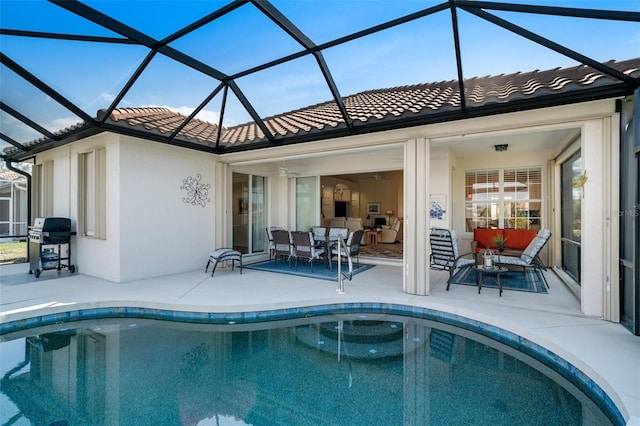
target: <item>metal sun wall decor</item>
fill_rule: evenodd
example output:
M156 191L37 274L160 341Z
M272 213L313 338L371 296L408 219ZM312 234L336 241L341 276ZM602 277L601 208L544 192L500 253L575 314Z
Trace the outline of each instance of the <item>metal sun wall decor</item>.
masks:
M200 205L202 208L206 207L206 203L211 201L208 195L211 185L200 183L201 175L197 174L195 178L190 176L183 180L183 185L179 188L187 191L187 196L182 198L182 202L193 205Z

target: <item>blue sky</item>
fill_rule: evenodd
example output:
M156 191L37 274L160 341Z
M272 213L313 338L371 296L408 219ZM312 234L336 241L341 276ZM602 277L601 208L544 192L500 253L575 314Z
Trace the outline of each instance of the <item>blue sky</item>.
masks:
M364 90L455 79L456 72L450 12L444 11L396 28L326 50L323 54L341 94L347 96ZM1 35L0 46L3 53L93 116L98 109L107 107L149 51L144 47L16 37ZM223 18L173 42L171 46L228 75L298 51L302 48L251 5L246 5ZM461 10L459 16L464 78L578 65L573 61ZM312 40L319 44L436 4L441 1L409 0L382 1L364 0L275 0L271 2ZM499 16L599 61L627 59L640 56L640 24L495 12ZM306 57L235 80L260 115L264 117L330 100L331 96L315 60ZM217 81L163 56L157 55L119 106L164 106L188 115L217 85ZM207 0L85 1L90 6L158 40L228 3ZM115 37L111 32L47 2L36 0L0 0L0 23L2 28ZM79 122L78 118L1 66L1 100L50 130L57 130ZM640 12L640 0L609 1L558 0L554 1L515 1L517 3L630 11ZM39 137L38 133L26 129L3 111L0 122L3 132L23 142ZM225 115L225 126L250 121L250 117L235 98L231 95ZM217 123L221 96L217 96L198 117Z

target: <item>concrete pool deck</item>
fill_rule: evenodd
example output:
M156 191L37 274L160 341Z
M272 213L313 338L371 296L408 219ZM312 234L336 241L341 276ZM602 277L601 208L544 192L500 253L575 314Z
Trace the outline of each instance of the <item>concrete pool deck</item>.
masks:
M336 282L245 269L242 274L229 268L218 268L213 278L203 270L124 283L116 283L66 271L44 271L38 280L28 273L28 264L0 266L0 324L8 322L74 310L107 307L136 307L195 312L244 312L345 303L384 303L413 306L446 312L500 327L532 341L554 352L584 372L608 394L630 425L640 425L640 340L621 325L582 315L578 301L551 271L545 273L550 286L549 295L505 290L500 298L496 289L484 288L479 295L476 287L453 285L449 292L445 291L447 273L431 271L431 296L407 295L402 289L402 268L398 266L380 265L356 275L351 282L345 280L345 294L338 294Z

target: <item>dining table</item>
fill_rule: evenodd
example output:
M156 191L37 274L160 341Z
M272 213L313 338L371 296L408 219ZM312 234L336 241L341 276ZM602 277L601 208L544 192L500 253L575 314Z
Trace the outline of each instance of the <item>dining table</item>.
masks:
M334 245L338 242L339 237L332 235L326 235L324 236L314 236L314 242L321 245L324 249L324 255L327 261L329 270L332 270L331 255L331 250Z

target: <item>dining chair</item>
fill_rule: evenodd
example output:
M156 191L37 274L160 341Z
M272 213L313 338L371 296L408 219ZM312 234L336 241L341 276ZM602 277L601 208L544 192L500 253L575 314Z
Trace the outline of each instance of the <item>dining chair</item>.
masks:
M333 236L335 237L339 236L346 240L348 236L349 230L348 228L344 227L331 227L329 230L329 236Z
M321 226L316 226L312 227L312 230L314 238L327 236L326 235L327 233L327 227Z
M322 238L326 236L327 234L327 227L321 226L313 226L312 229L313 237L315 241L315 246L319 248L325 247L323 246L325 245L321 242L317 242L318 238Z
M266 231L268 238L268 243L269 259L270 261L273 254L274 256L275 250L275 246L273 240L273 234L272 236L273 231L278 230L284 230L284 228L275 226L271 226L273 227L268 227L267 226Z
M276 230L272 231L274 247L274 259L277 264L278 258L286 259L290 266L291 257L292 257L294 253L294 249L292 244L290 232L285 230Z
M325 253L324 248L316 247L313 238L313 233L306 231L292 231L291 234L294 251L293 256L295 259L297 265L298 258L303 258L308 260L310 264L311 272L313 272L313 261L320 258Z
M357 258L357 265L359 268L359 259L361 242L364 230L360 229L349 233L349 235L345 243L346 248L342 246L338 247L334 246L331 250L331 257L340 255L348 259L348 272L346 275L349 280L351 280L353 273L353 258Z

